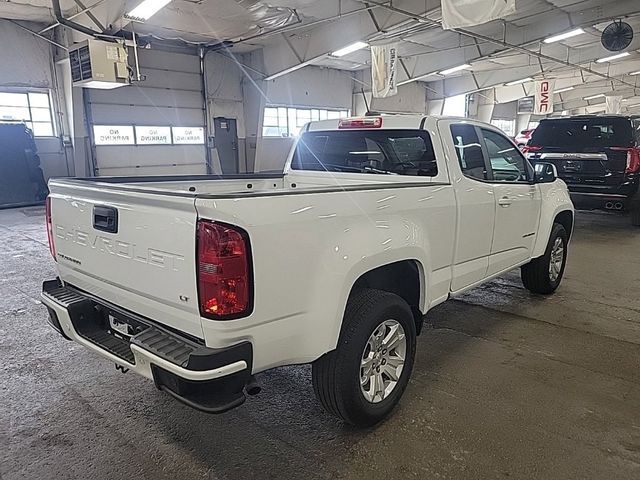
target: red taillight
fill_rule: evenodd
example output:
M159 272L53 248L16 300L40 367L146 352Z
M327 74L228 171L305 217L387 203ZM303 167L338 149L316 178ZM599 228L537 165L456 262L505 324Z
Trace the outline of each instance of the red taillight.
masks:
M378 128L382 128L382 117L366 117L364 118L349 118L340 120L338 126L339 129L355 129Z
M611 147L611 150L622 151L627 151L627 162L626 166L625 173L640 173L640 147L628 148L615 147Z
M629 150L627 160L627 164L626 173L640 173L640 148L636 147Z
M54 260L56 260L56 254L53 229L51 213L51 197L47 196L45 203L45 211L47 231L49 247L50 252Z
M540 146L532 146L526 145L521 148L522 153L526 155L528 153L532 153L537 152L542 150L542 147Z
M197 255L198 277L198 292L200 312L202 316L215 319L236 318L247 315L252 307L252 293L249 242L248 235L243 230L233 226L205 220L199 220L197 224Z

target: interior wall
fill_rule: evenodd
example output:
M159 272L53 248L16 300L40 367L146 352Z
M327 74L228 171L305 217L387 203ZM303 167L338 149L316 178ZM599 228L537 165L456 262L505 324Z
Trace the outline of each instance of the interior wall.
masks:
M352 109L353 80L350 72L312 66L309 66L270 81L265 82L265 92L268 104L273 105L340 108Z
M353 92L353 114L360 115L366 114L367 106L370 111L377 111L385 113L416 113L423 114L427 113L427 97L425 88L417 82L414 82L398 87L398 93L394 96L383 98L373 98L371 92L365 92L363 97L362 92Z
M132 85L109 90L85 89L82 93L90 113L89 124L94 125L124 125L170 127L205 127L204 99L200 69L200 59L198 55L163 51L151 48L139 50L140 70L145 79ZM214 165L207 169L205 145L115 145L95 146L94 155L97 175L124 175L201 174L211 171L218 173ZM133 65L133 55L130 51L129 63Z
M492 115L492 119L516 120L517 113L517 101L511 101L513 102L502 103L495 104Z
M264 62L262 50L256 50L241 56L245 66L243 69L242 84L243 99L245 118L245 127L246 139L245 143L246 151L245 156L246 160L243 172L254 172L256 165L256 158L258 143L261 137L260 133L262 129L262 113L267 102L267 98L265 88L265 82L262 80L263 76L259 73L264 71Z
M308 66L299 70L267 82L262 82L264 99L262 103L270 105L311 107L341 109L352 110L353 80L350 72L312 66ZM262 121L262 109L258 125L255 171L282 171L289 151L294 141L294 138L261 137Z
M214 118L221 117L236 120L238 143L237 147L238 161L234 172L222 172L228 174L246 171L247 159L247 149L243 89L243 73L238 61L224 53L212 51L205 54L205 65L208 111L208 124L210 128L209 134L213 139L214 148L210 151L214 162L219 162L219 156L215 144Z
M0 90L25 91L32 89L46 89L52 93L51 97L54 109L54 118L56 122L57 137L36 137L35 140L45 179L55 176L67 176L73 173L73 167L72 160L68 162L61 140L63 130L57 108L57 96L53 58L53 48L51 44L27 32L7 20L0 19L0 86ZM37 24L23 23L26 28L36 30L41 26Z

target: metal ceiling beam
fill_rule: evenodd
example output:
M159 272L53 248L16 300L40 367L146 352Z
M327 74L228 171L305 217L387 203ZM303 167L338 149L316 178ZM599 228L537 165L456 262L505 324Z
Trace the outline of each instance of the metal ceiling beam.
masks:
M80 7L80 9L84 10L87 16L98 28L101 32L103 32L107 29L105 27L89 9L83 4L81 0L74 0L74 3Z
M68 49L64 46L46 37L45 36L22 25L16 21L9 19L6 20L19 28L49 43L66 51Z
M96 7L102 4L106 0L99 0L91 6L84 8L78 12L67 17L67 20L72 20L86 13ZM48 26L38 32L40 35L59 26L60 24L59 22L55 22L55 23Z
M294 56L287 44L266 44L263 49L265 62L269 75L267 79L274 79L325 59L332 52L357 41L372 41L398 33L409 23L403 16L392 15L383 22L379 16L377 19L381 32L377 30L367 12L372 9L379 9L378 5L370 5L368 9L365 3L365 8L357 10L358 15L350 15L344 14L333 21L325 22L319 27L304 31L297 35L291 35L289 39L296 51L302 54L302 62ZM413 0L417 6L425 2L418 0ZM304 24L296 27L303 28Z
M473 32L466 29L459 28L451 30L467 37L480 40L500 46L504 48L503 52L512 51L517 51L542 60L545 60L566 66L621 83L634 87L634 85L619 79L614 79L605 74L595 71L590 68L586 67L544 54L540 52L536 52L522 46L513 44L503 40L493 38L489 36ZM360 3L367 3L372 5L376 5L395 13L406 16L414 20L442 28L442 22L434 20L396 7L373 0L354 0Z

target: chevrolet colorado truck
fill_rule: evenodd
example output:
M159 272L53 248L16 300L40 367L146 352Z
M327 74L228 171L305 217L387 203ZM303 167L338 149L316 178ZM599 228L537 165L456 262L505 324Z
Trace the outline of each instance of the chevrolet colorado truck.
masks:
M411 374L424 313L447 299L518 267L525 287L540 294L553 294L563 278L574 215L566 184L558 179L554 165L539 163L534 170L512 141L496 128L469 119L416 116L374 116L313 122L304 127L281 173L218 177L111 177L51 180L46 215L50 249L60 277L43 283L42 301L49 311L49 322L64 338L72 340L110 360L122 371L131 370L152 380L157 387L183 403L206 412L219 413L242 404L246 395L260 391L254 375L279 366L312 363L313 388L324 409L358 427L376 424L387 415L402 396Z

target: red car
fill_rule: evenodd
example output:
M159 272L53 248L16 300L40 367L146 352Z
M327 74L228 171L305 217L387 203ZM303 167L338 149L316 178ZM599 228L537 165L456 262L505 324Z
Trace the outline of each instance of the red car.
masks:
M522 131L513 139L519 148L521 148L525 146L531 138L532 135L535 130L536 129L526 129Z

